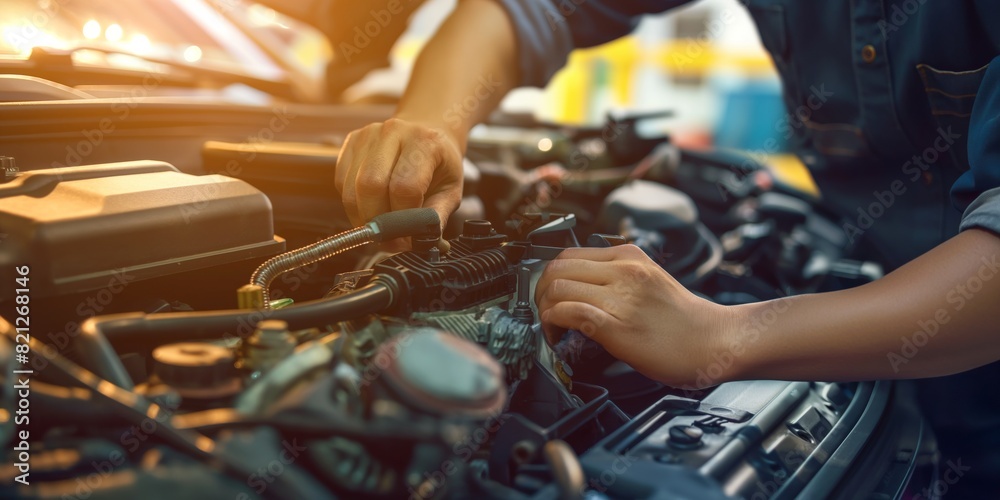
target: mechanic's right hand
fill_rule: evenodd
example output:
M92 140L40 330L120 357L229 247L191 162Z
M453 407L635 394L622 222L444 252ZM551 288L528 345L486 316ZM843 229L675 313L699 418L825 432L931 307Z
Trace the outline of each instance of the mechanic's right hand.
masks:
M336 168L335 182L348 216L354 226L360 226L376 216L386 212L410 208L431 207L439 213L443 228L461 200L463 184L463 154L464 142L445 127L438 127L420 122L393 118L381 123L375 123L349 133L341 150Z

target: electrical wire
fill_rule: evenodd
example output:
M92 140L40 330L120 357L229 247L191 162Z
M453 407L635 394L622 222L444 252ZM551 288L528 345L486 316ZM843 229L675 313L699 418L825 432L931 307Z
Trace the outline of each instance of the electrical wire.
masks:
M270 285L279 275L326 259L370 243L375 242L376 234L372 227L365 226L343 232L307 246L275 256L260 265L251 276L251 284L260 286L263 291L263 309L270 309Z

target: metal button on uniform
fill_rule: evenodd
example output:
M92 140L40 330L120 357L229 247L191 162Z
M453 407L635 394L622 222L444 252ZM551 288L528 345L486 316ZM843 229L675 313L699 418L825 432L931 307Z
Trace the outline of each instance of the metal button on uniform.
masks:
M874 61L877 55L876 50L874 46L870 44L863 46L861 53L862 57L865 63L870 63Z

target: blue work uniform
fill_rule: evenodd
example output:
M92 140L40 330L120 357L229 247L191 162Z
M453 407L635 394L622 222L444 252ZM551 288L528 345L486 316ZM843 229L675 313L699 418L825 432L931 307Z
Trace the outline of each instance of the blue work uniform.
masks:
M787 134L790 145L815 178L826 205L842 215L846 236L863 242L873 256L892 269L903 265L965 229L977 228L1000 233L1000 0L744 0L730 8L746 8L758 26L762 43L773 59L783 85L787 119L775 124L775 132ZM597 45L630 33L642 14L661 12L689 1L670 0L497 0L506 10L517 32L520 71L524 85L542 85L561 67L572 49ZM1000 382L1000 364L993 364L954 376L923 380L918 383L922 408L934 427L946 460L959 460L978 473L955 484L948 498L998 490L987 479L1000 471L1000 454L987 452L1000 448L1000 398L992 391Z

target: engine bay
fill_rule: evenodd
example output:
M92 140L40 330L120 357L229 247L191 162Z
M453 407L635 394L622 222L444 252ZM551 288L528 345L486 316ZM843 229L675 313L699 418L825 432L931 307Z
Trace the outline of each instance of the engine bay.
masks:
M58 121L55 104L23 103L0 121L10 174L0 188L3 276L3 375L16 388L18 369L30 370L30 412L18 413L17 393L4 390L3 409L9 417L1 431L14 450L30 450L30 463L13 458L8 494L28 498L201 498L781 498L844 495L873 485L843 486L852 471L869 466L861 451L920 449L920 423L895 426L899 439L870 439L872 428L907 421L889 382L750 381L712 384L713 366L705 367L703 388L665 386L637 372L576 331L552 347L543 339L534 302L534 285L545 266L565 248L635 244L692 291L719 303L738 304L865 283L882 275L877 263L855 261L835 219L742 156L678 149L665 140L607 141L605 131L495 125L470 139L463 203L442 234L433 210L391 212L359 228L350 228L331 186L338 141L319 111L296 108L286 129L275 113L196 104L171 109L153 99L135 107L132 121L104 137L102 151L65 164L64 157L81 149L73 125L61 133L41 121L89 123L116 104L99 100L65 105ZM387 252L380 242L410 237L409 250ZM40 125L13 130L27 114L31 107ZM369 116L350 110L342 128ZM534 147L540 135L554 142L547 152ZM178 126L164 126L162 112L178 115ZM157 112L160 125L152 128L140 118ZM20 345L30 345L30 363L20 362ZM30 469L31 485L15 480ZM766 318L747 332L766 331Z

